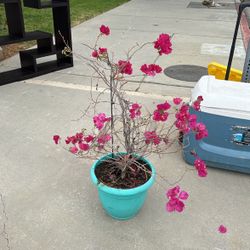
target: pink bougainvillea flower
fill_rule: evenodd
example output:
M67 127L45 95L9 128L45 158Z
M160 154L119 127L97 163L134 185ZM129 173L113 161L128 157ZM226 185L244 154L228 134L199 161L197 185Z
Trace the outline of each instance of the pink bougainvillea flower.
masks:
M173 197L172 196L166 204L166 209L168 212L172 212L176 211L181 212L183 211L185 205L184 204L184 203L177 198Z
M103 134L105 135L101 135L98 139L97 142L100 144L104 144L111 140L112 136L111 138L111 135L107 134Z
M203 97L202 96L198 96L196 101L193 102L192 106L195 110L200 111L200 105L203 100Z
M92 57L97 58L98 58L99 55L97 51L98 50L94 50L92 53Z
M198 96L197 99L197 100L201 102L202 101L204 100L202 96Z
M174 212L175 210L176 202L176 198L172 198L174 199L170 199L166 204L166 210L169 212Z
M160 144L161 140L159 136L157 135L155 131L147 131L144 133L145 139L145 143L148 144L152 144L156 145Z
M110 33L110 28L108 26L102 25L101 24L100 31L101 33L108 36Z
M87 144L85 143L81 143L81 141L78 145L80 150L84 151L88 151L90 148L91 147Z
M195 136L196 140L200 140L208 136L208 132L205 125L202 123L196 123L195 127L193 128L195 129L193 129L196 134Z
M58 144L60 139L61 139L59 135L55 135L54 134L53 139L56 145L57 144Z
M190 114L189 113L189 106L187 104L183 104L179 109L177 113L176 111L175 118L176 116L177 120L183 121L181 122L187 122L188 119Z
M178 212L182 212L184 210L185 206L185 205L181 200L177 199L176 201L175 210Z
M183 104L179 109L175 116L176 118L175 125L178 129L181 132L185 134L189 132L190 131L189 122L189 116L190 118L189 110L189 106L187 104Z
M142 105L141 107L138 103L133 103L130 108L129 110L130 114L130 118L132 119L136 119L135 118L140 116L141 114L141 109Z
M177 120L175 123L175 125L178 129L179 131L185 134L188 134L186 133L190 132L190 128L186 122L185 121Z
M154 64L150 64L150 65L145 64L141 66L140 70L144 73L149 76L155 76L157 74L162 72L162 68L158 65Z
M74 147L70 147L70 152L74 154L76 154L78 151L78 149L75 145Z
M174 188L170 188L167 192L166 195L168 198L175 197L179 194L180 190L180 189L179 185L175 186Z
M67 137L65 140L66 145L67 144L71 143L71 137Z
M223 234L227 232L227 228L223 225L220 225L218 229L219 232Z
M176 118L175 125L179 130L181 132L185 134L191 131L192 130L195 134L195 136L196 140L200 140L208 136L208 132L205 125L202 123L197 123L197 116L194 114L190 114L189 111L189 107L187 104L183 104L176 114L175 116Z
M188 199L189 195L187 192L183 191L182 190L179 194L179 199L186 200Z
M105 122L107 122L111 120L111 117L105 117L107 116L103 113L99 113L99 114L93 117L93 121L95 126L98 130L101 130L104 126Z
M198 175L201 177L206 177L207 175L207 168L205 162L198 157L197 157L195 161L194 160L194 165L198 172Z
M166 121L168 117L169 113L168 115L168 112L164 112L160 110L155 110L153 114L153 120L156 121Z
M102 55L103 56L107 55L107 48L99 48L98 52L97 50L94 50L92 53L92 57L97 58L98 58Z
M104 134L100 136L99 137L97 140L98 145L98 149L101 150L103 149L105 144L110 141L112 137L110 137L112 136L108 134Z
M171 107L171 105L166 101L165 103L159 104L157 105L157 109L160 110L165 110L163 111L170 109Z
M165 54L166 54L166 55L171 53L172 51L172 44L170 39L172 38L167 34L160 34L158 38L154 43L154 48L157 49L160 55Z
M81 131L80 133L76 133L76 135L75 136L78 141L81 141L83 138L83 133Z
M132 63L131 65L130 61L126 61L120 60L118 62L119 73L124 74L126 74L131 75L133 71L132 67Z
M190 128L188 123L189 115L190 117L189 110L189 106L186 104L182 104L178 111L175 115L176 118L175 125L178 129L181 132L185 134L189 132L190 130Z
M75 144L81 142L82 142L83 138L83 133L76 133L76 135L72 136L68 136L65 141L66 143L67 144L71 144L69 143Z
M182 101L182 99L177 97L175 98L173 98L173 102L175 105L179 105Z
M92 135L88 135L88 136L83 139L88 143L91 142L96 138Z
M154 111L153 116L153 120L156 121L166 121L168 117L169 113L167 112L166 111L171 108L171 105L166 101L165 103L159 104L157 105L157 109Z
M208 136L208 132L205 125L202 123L197 123L197 116L194 114L190 114L189 111L189 107L187 104L183 104L176 114L175 116L176 118L175 125L178 129L181 132L185 134L190 132L192 130L195 134L195 138L196 140L200 140ZM197 98L201 101L200 97Z
M107 48L99 48L99 54L102 54L107 53Z
M189 197L188 193L184 191L180 191L180 189L179 185L178 185L173 188L169 188L171 189L167 190L166 196L169 198L173 197L177 197L178 194L178 198L184 200L185 200Z
M173 211L181 212L184 210L185 206L185 205L182 200L187 200L189 196L187 192L183 191L180 191L180 187L177 185L176 187L172 188L169 189L166 194L169 199L169 200L166 204L166 210L169 212L175 212Z
M194 114L189 114L188 120L189 126L192 130L195 130L197 125L197 116Z

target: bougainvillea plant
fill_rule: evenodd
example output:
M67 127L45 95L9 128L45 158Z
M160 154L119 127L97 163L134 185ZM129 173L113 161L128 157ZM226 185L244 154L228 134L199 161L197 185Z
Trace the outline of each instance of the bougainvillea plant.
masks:
M196 115L190 113L190 106L196 110L200 110L200 104L203 100L200 95L192 105L187 104L179 97L157 103L150 111L139 102L133 102L128 99L124 89L128 81L127 78L132 76L134 71L140 71L142 76L146 76L153 77L158 74L162 74L162 68L158 65L154 63L148 64L144 64L135 69L133 65L133 59L135 54L147 46L151 46L155 51L156 59L160 56L168 56L172 51L171 35L165 34L161 34L154 41L135 46L130 49L124 58L115 60L113 54L108 49L98 45L100 39L110 35L111 33L109 26L101 25L100 32L93 46L85 45L89 50L90 58L82 57L104 83L110 95L108 100L111 112L105 113L103 111L97 112L97 106L103 107L103 102L100 98L101 94L108 94L104 91L95 98L92 96L92 101L84 114L84 118L93 111L92 117L93 129L89 131L84 128L73 135L67 137L63 141L59 135L54 135L53 139L56 144L62 143L66 144L66 147L71 153L80 157L95 159L104 154L111 153L116 154L120 152L126 152L126 154L121 156L112 158L109 162L111 166L108 170L107 176L99 181L113 187L119 187L118 183L124 188L132 188L138 186L137 177L142 174L147 179L151 171L139 162L139 157L147 157L153 153L158 155L165 154L172 150L183 146L180 140L180 134L194 133L197 141L209 135L205 125L197 121ZM184 201L188 199L189 194L178 186L174 186L167 190L166 195L168 200L166 204L166 210L170 212L176 211L181 213L185 207ZM200 159L196 153L192 152L196 159L194 163L198 176L205 177L207 173L205 162ZM68 51L71 49L67 47L64 49Z

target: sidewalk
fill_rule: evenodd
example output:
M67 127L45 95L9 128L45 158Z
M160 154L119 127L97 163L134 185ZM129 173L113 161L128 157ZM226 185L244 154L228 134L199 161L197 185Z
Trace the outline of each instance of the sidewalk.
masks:
M0 201L0 227L5 226L5 233L0 235L0 249L7 250L7 237L11 250L76 250L91 249L116 250L138 249L143 250L160 249L212 249L216 250L237 249L249 250L250 220L249 214L250 200L249 194L250 186L250 179L248 175L209 168L208 178L202 179L198 178L193 171L188 171L180 184L183 189L189 191L190 195L186 209L182 214L170 214L165 212L165 191L158 182L151 189L145 205L136 218L123 222L113 220L104 213L99 203L96 191L89 178L90 161L79 160L59 149L52 143L52 135L57 134L66 135L74 132L82 126L83 120L73 121L81 116L81 112L89 101L89 90L91 73L81 60L75 57L75 67L22 82L2 86L0 93L0 174L0 191L3 196L3 202ZM177 65L193 65L206 67L211 60L227 65L228 53L232 39L237 14L235 9L186 8L191 1L183 0L131 0L130 2L79 25L73 28L73 48L76 54L90 55L81 43L93 42L99 26L105 24L111 27L112 36L104 39L104 46L114 51L120 51L116 55L121 57L125 49L135 44L154 39L161 33L174 33L173 42L173 53L169 56L161 58L157 62L165 68ZM138 96L130 96L146 105L173 96L190 97L190 92L196 81L175 80L163 74L153 80L148 77ZM160 160L156 158L151 159L161 174L166 176L172 184L183 174L187 166L179 153L173 155L169 155ZM244 62L244 49L240 33L237 42L237 53L233 63L234 68L242 69ZM17 55L1 64L0 69L13 66L19 61ZM147 53L134 64L151 63L151 55ZM224 235L217 233L217 227L222 224L228 227L228 233ZM128 90L134 91L137 86L136 82L129 82ZM177 72L176 76L180 78L181 72ZM234 3L230 0L219 2ZM195 77L199 74L191 71Z

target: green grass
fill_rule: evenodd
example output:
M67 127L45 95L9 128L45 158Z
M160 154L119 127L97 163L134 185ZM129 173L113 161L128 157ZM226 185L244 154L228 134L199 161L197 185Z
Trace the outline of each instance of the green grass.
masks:
M130 1L128 0L70 0L71 20L72 26L73 26L102 13L120 5L120 4ZM49 32L53 32L52 17L52 13L51 9L42 9L40 10L28 8L23 8L23 12L25 23L25 30L27 31L40 30ZM0 35L7 35L8 31L4 10L3 4L0 4Z

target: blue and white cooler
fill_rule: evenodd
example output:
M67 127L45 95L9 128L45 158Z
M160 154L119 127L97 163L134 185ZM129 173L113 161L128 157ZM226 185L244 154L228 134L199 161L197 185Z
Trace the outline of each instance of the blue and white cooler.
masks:
M237 82L218 80L213 76L203 76L198 82L192 91L191 102L197 99L198 96L203 96L203 100L201 103L201 111L196 111L192 109L191 112L197 115L197 120L204 123L208 130L208 137L202 140L195 140L194 134L189 134L184 137L183 142L185 146L183 151L183 155L186 162L193 164L195 159L194 156L189 151L194 150L200 158L204 160L208 166L242 172L246 173L250 173L250 84L248 83Z

